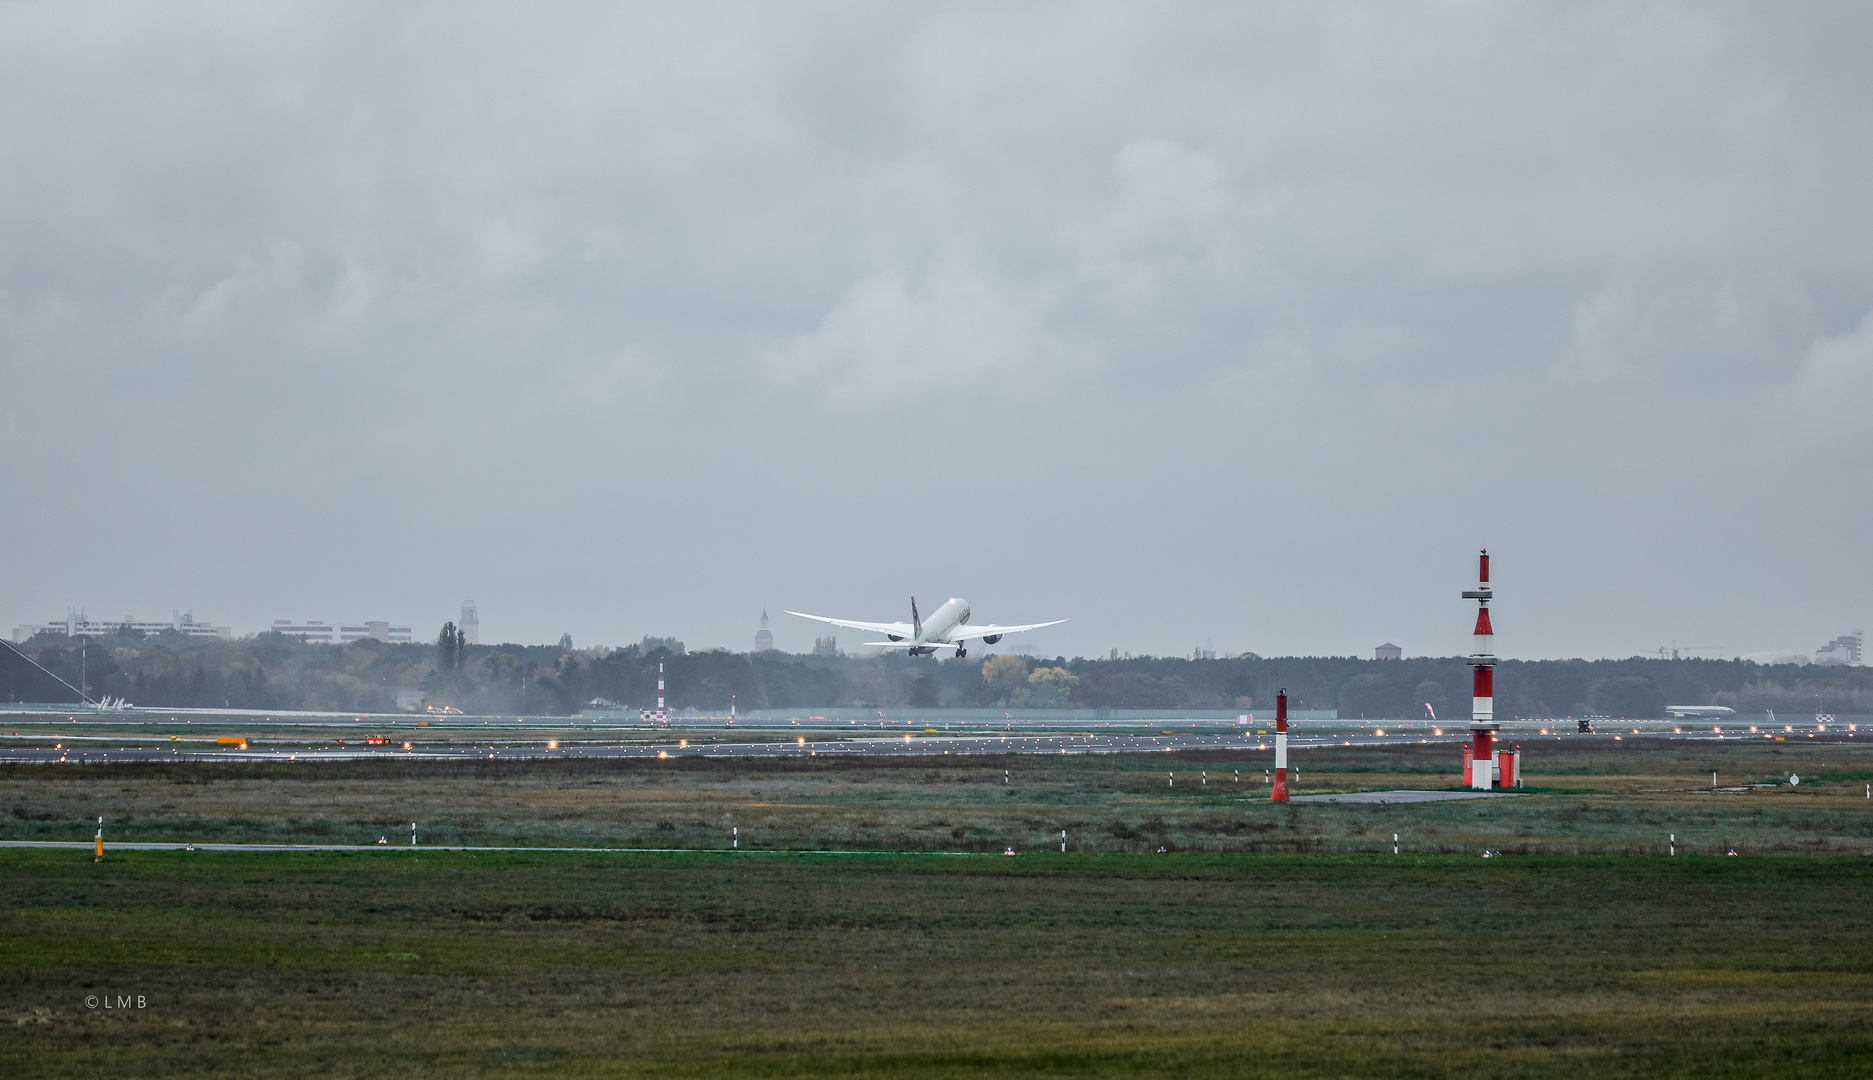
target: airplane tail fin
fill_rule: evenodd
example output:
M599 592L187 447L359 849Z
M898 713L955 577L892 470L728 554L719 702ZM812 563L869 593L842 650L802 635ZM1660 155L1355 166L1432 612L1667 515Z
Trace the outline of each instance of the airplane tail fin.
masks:
M911 597L912 619L914 639L921 639L921 621L916 602L914 596Z

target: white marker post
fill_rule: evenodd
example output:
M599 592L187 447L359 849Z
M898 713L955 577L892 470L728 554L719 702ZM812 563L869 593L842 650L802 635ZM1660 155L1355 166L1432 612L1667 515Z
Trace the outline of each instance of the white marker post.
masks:
M1394 853L1395 855L1399 854L1399 835L1394 833Z
M1675 857L1675 834L1670 834L1668 841L1669 846L1668 850L1668 854Z
M1061 852L1066 853L1066 836L1067 838L1066 830L1061 830Z
M410 842L413 847L417 844L417 824L412 821L411 830L411 838Z
M1174 787L1174 772L1168 773L1169 779L1168 786Z
M732 848L738 849L738 827L732 827Z

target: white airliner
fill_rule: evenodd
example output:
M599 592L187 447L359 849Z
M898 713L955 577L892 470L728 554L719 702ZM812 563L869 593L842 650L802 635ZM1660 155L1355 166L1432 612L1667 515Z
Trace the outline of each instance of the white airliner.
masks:
M842 627L859 629L883 635L889 640L863 643L868 646L894 650L903 648L911 656L933 655L941 649L954 647L956 659L966 658L966 643L973 638L992 646L1006 635L1059 624L1069 620L1014 626L981 625L968 626L971 611L967 601L953 597L936 609L928 621L920 618L916 601L911 597L912 622L880 623L845 620L792 611L786 613Z
M1735 711L1731 708L1718 706L1690 706L1668 705L1666 709L1667 713L1677 719L1694 718L1701 718L1720 719L1734 715Z

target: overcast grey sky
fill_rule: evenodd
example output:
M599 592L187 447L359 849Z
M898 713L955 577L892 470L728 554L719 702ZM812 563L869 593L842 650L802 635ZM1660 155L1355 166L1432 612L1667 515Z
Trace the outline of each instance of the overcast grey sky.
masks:
M1780 656L1872 622L1867 458L1873 439L1873 6L1698 3L1207 4L10 4L0 7L0 450L6 459L0 621L195 612L249 633L275 618L410 620L425 638L473 597L488 640L624 643L650 632L743 649L767 606L781 648L809 649L816 629L782 607L881 620L964 595L981 621L1074 620L1033 636L1046 653L1162 652L1363 653L1389 639L1413 654L1466 652L1475 548L1497 555L1499 649L1507 656L1623 656L1669 642Z

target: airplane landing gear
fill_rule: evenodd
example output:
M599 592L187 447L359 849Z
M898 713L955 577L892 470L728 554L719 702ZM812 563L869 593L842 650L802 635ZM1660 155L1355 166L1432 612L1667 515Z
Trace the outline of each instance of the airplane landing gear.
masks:
M967 650L958 646L954 658L957 659L964 659L967 655Z

